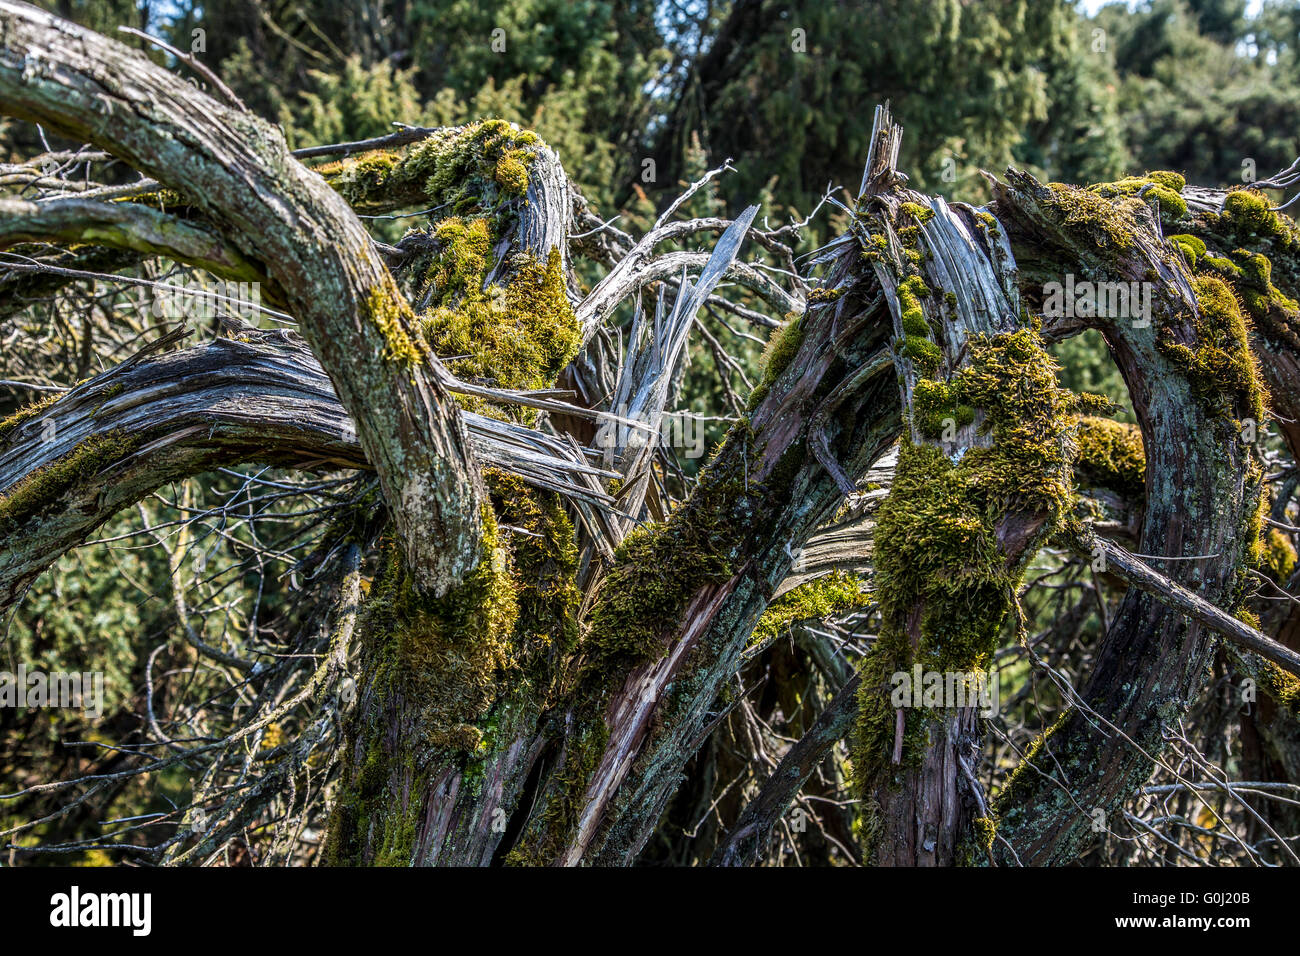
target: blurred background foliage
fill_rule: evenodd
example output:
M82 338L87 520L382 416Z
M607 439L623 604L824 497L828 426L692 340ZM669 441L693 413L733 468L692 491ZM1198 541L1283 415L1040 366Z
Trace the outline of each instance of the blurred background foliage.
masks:
M499 116L536 129L558 152L586 195L605 213L636 206L643 197L660 206L675 193L697 148L710 166L731 157L739 171L721 184L728 204L767 198L775 211L809 211L828 185L856 187L876 104L888 98L907 130L901 165L920 189L976 202L986 194L978 169L997 171L1012 162L1050 179L1089 183L1110 180L1140 167L1178 169L1194 184L1217 185L1240 181L1247 162L1264 178L1300 154L1300 3L1268 0L1248 13L1247 0L1154 0L1088 6L1091 16L1066 0L680 0L676 2L585 0L361 0L218 0L136 4L125 0L45 0L50 10L108 33L121 23L141 27L202 58L256 111L281 123L294 147L384 134L394 122L435 125Z
M519 0L291 0L168 0L44 0L55 12L108 33L121 23L141 27L202 58L255 110L281 124L294 147L373 137L391 130L393 122L439 126L498 116L534 129L558 152L572 178L603 217L620 212L622 228L641 229L698 173L731 158L737 167L715 190L722 210L760 201L771 223L809 214L830 185L851 203L870 136L873 107L888 98L906 131L900 165L919 189L975 203L988 196L979 169L997 172L1013 163L1049 180L1095 184L1147 169L1176 169L1194 184L1217 186L1269 176L1300 155L1300 4L1293 0L1165 0L1078 4L1064 0ZM1123 406L1123 388L1095 336L1058 349L1069 387L1102 390ZM806 236L815 244L843 225L832 214L815 221ZM21 131L0 129L0 148L30 145ZM125 37L161 63L169 56L135 38Z

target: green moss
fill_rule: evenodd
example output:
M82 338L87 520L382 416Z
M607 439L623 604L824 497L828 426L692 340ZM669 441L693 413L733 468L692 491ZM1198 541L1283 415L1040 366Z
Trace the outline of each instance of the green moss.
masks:
M51 393L45 397L22 407L0 422L0 440L4 439L21 424L34 418L54 404L61 397L61 393Z
M1272 662L1263 661L1259 670L1263 678L1263 687L1272 699L1287 712L1293 716L1300 716L1300 679Z
M1186 218L1188 211L1186 203L1180 194L1185 185L1183 177L1177 173L1158 171L1142 177L1129 177L1116 182L1096 185L1089 188L1105 197L1129 196L1138 197L1148 202L1153 198L1159 202L1162 222L1171 223Z
M943 360L943 353L939 346L931 340L932 331L920 300L930 295L930 291L919 275L908 277L898 284L897 293L900 311L900 323L904 334L898 346L900 352L911 360L923 376L932 376L937 372Z
M630 533L616 552L615 561L603 585L602 598L592 617L588 642L593 667L613 672L626 669L621 662L654 659L666 652L665 633L678 619L692 595L702 585L725 582L734 572L724 530L716 528L702 533L677 514L666 523L641 526Z
M536 815L539 819L536 838L516 845L506 857L505 863L510 866L543 866L552 863L565 849L567 835L578 819L587 785L596 771L609 739L608 727L600 715L586 711L576 733L565 739L562 764L554 771L555 784L546 803Z
M836 571L822 577L803 583L771 603L760 618L751 638L751 645L761 644L780 635L793 623L822 617L860 605L865 597L862 582L855 576L846 572Z
M1060 227L1090 237L1098 249L1109 253L1112 248L1125 251L1132 247L1136 224L1132 217L1135 200L1125 194L1121 202L1115 203L1108 201L1096 192L1063 183L1048 183L1049 192L1041 202L1041 207Z
M1198 258L1205 255L1206 249L1205 243L1196 236L1185 234L1168 236L1168 241L1181 251L1191 266L1195 268Z
M767 395L771 386L790 365L802 344L804 337L804 329L802 316L790 320L770 336L759 361L762 374L760 380L751 393L747 403L750 409L756 408Z
M808 301L810 305L835 301L841 297L843 293L843 289L832 289L823 287L819 287L811 292L808 297Z
M497 161L494 172L495 182L509 195L521 196L526 193L529 183L528 165L531 161L531 154L525 149L510 149L503 153Z
M1270 239L1286 247L1293 246L1298 239L1295 226L1272 210L1271 204L1266 196L1259 192L1248 189L1239 189L1229 193L1225 199L1222 219L1233 229L1240 240L1245 241L1259 237Z
M763 371L762 383L770 385L782 374L792 361L803 341L804 331L802 317L798 317L786 323L770 337L760 358L760 366Z
M928 222L934 215L934 211L929 207L914 203L908 202L903 202L899 207L901 212L906 215L913 218L922 223Z
M385 343L384 359L413 367L423 359L423 350L411 337L407 330L414 328L414 314L405 300L395 288L388 284L382 285L377 284L371 288L365 306L366 317L380 331Z
M931 331L920 300L931 293L920 276L910 276L899 284L897 291L901 314L901 325L906 335L928 337Z
M426 274L427 282L436 288L440 303L446 303L463 296L481 292L483 280L492 263L493 236L487 218L479 217L468 220L458 217L452 217L437 223L434 232L442 250Z
M1155 182L1177 193L1181 193L1186 185L1186 181L1183 175L1179 173L1171 171L1153 171L1147 173L1147 179Z
M581 648L584 657L571 704L575 730L565 742L564 764L558 771L534 831L513 850L507 862L516 865L549 863L560 852L581 808L583 795L609 739L605 711L608 696L638 664L662 657L669 648L668 638L698 588L727 581L734 572L732 556L745 527L728 518L726 503L738 490L732 478L719 473L715 464L705 469L693 498L666 521L635 528L623 541L601 587Z
M1241 276L1241 268L1225 257L1206 256L1199 261L1202 267L1211 269L1229 279L1234 279Z
M1080 418L1077 441L1078 451L1074 467L1075 476L1080 485L1107 488L1131 498L1140 499L1145 487L1145 456L1140 429L1136 425L1120 423L1107 418L1085 416Z
M1259 482L1261 470L1257 462L1252 459L1247 469L1246 482L1248 493L1253 485L1255 492L1254 505L1244 520L1241 541L1241 564L1258 567L1264 560L1264 519L1267 512L1267 501L1264 495L1259 493ZM1245 574L1238 571L1238 579L1245 579ZM1241 601L1235 601L1229 606L1236 606Z
M1262 254L1243 249L1237 249L1232 252L1233 265L1227 276L1242 303L1253 320L1270 325L1292 323L1300 313L1300 304L1286 296L1272 283L1272 262Z
M367 211L428 201L449 208L454 215L497 212L500 205L526 193L530 166L540 141L533 133L521 131L502 120L487 120L441 131L425 140L400 150L372 152L314 167L356 210Z
M475 285L481 274L473 271L480 262L482 230L472 225L456 225L451 228L465 231L441 274L449 289L460 289L460 299L432 310L423 316L423 334L430 347L440 356L461 356L448 361L449 368L461 378L513 389L548 388L581 347L581 332L566 293L564 273L559 251L552 249L545 264L524 256L515 263L511 280L503 287L494 285L480 292ZM505 414L498 409L479 408L488 413Z
M573 525L558 495L529 487L517 477L491 469L485 474L502 523L520 531L511 536L512 576L519 609L514 637L515 656L531 684L543 690L543 705L556 686L561 664L576 648L579 636L577 615L582 596L576 584L579 557Z
M62 507L59 499L78 483L94 477L104 468L122 458L142 442L141 436L129 434L121 430L115 430L104 435L89 437L65 456L28 475L0 498L0 530L10 533L17 531L30 519L52 507Z
M1216 276L1203 274L1194 278L1192 285L1197 296L1198 312L1193 324L1197 339L1190 345L1175 341L1169 329L1162 329L1156 346L1180 367L1209 417L1227 419L1250 416L1257 422L1263 421L1265 393L1255 359L1249 348L1246 321L1231 288Z
M861 255L862 259L867 262L879 262L890 246L887 237L881 232L870 232L867 247L863 248Z
M514 635L520 612L515 580L491 510L484 507L482 553L479 565L445 596L431 599L416 592L399 547L392 540L385 543L380 566L357 624L366 679L344 753L361 755L345 761L331 815L323 861L337 865L410 865L421 802L419 798L434 770L454 759L464 760L480 749L490 713L520 665ZM401 726L402 740L393 739L395 726Z
M489 509L484 509L485 529L482 560L460 585L440 600L418 596L399 552L392 548L383 570L372 588L360 630L367 635L382 636L385 660L391 669L392 688L418 707L425 738L430 746L469 750L477 746L478 734L470 725L486 715L496 697L498 681L516 663L512 636L519 608L506 556Z
M1052 736L1066 723L1071 711L1067 709L1060 714L1056 720L1031 742L1021 761L1007 777L996 797L995 806L999 817L1005 817L1008 813L1018 809L1022 796L1034 789L1038 777L1043 774L1054 775L1056 771L1056 764L1048 755L1040 759Z
M984 426L993 436L989 446L969 449L956 464L939 448L903 440L891 491L877 518L876 590L881 610L881 635L864 660L854 758L854 778L864 797L921 757L931 716L919 708L907 708L902 767L892 764L896 715L881 687L891 674L919 664L926 670L971 673L986 668L1023 567L1010 565L999 544L997 525L1007 513L1040 514L1044 519L1040 534L1049 534L1061 521L1071 501L1069 480L1075 398L1056 384L1056 367L1033 329L971 341L970 363L955 375L946 392L934 388L934 404L947 405L955 394L985 414Z
M933 439L940 438L950 421L956 429L970 424L975 420L976 410L962 400L960 379L953 383L924 379L919 379L913 391L912 400L913 422L923 436Z
M1297 562L1297 551L1289 537L1276 528L1270 528L1261 541L1261 553L1260 568L1267 573L1278 583L1286 582L1294 570Z
M509 859L514 863L552 862L570 833L582 805L582 796L605 748L608 732L606 714L610 698L636 668L664 657L686 617L690 603L704 590L730 582L774 514L787 504L794 479L808 459L803 441L786 451L761 483L750 471L760 456L748 420L735 424L718 453L705 467L689 500L664 520L635 529L623 541L598 590L579 649L582 664L567 702L570 732L564 746L564 766L546 792L537 825L530 827Z
M942 361L942 350L932 342L919 336L906 336L899 351L915 364L922 374L933 375L938 371Z
M602 584L583 644L589 674L626 674L635 664L659 658L667 649L666 638L679 623L689 601L701 588L726 582L734 575L736 557L746 540L762 528L761 511L778 507L788 492L788 486L807 457L803 442L787 451L763 484L752 479L748 471L749 454L733 454L738 444L750 450L753 437L747 421L735 424L717 455L703 469L690 499L665 520L636 527L622 542Z
M978 816L972 822L975 847L983 853L983 857L987 858L991 852L996 839L998 823L995 816Z

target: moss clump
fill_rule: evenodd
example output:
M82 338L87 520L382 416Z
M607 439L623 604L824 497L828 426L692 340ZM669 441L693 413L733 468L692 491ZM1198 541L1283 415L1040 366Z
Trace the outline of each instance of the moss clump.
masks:
M1211 418L1232 419L1249 416L1257 422L1263 421L1265 396L1256 361L1249 348L1246 320L1231 289L1219 277L1203 274L1194 278L1192 285L1197 297L1198 313L1193 322L1196 340L1190 345L1175 341L1169 329L1162 329L1156 346L1180 367L1188 380L1193 392Z
M1041 201L1041 208L1050 215L1058 225L1072 232L1078 232L1091 238L1098 249L1109 253L1112 248L1125 251L1132 247L1136 224L1132 217L1136 201L1125 193L1119 202L1111 202L1094 191L1060 183L1048 183L1049 192Z
M321 165L315 168L355 209L365 212L428 201L449 208L453 215L493 212L503 203L521 197L528 188L528 169L540 140L530 132L519 130L503 120L488 120L442 131L405 149L373 152Z
M889 247L888 238L881 232L874 232L869 235L869 247L863 249L861 256L864 261L873 263L881 261L882 257Z
M1204 256L1206 249L1205 243L1199 238L1193 235L1185 234L1180 234L1167 237L1169 242L1182 252L1191 267L1195 268L1198 258Z
M527 171L535 147L542 143L536 135L528 131L522 131L501 120L490 120L477 124L471 124L452 149L436 149L434 157L434 170L424 187L428 199L444 203L452 201L454 214L464 214L470 204L481 208L486 189L474 187L476 183L483 185L489 178L505 192L507 198L522 195L528 186Z
M588 674L625 674L636 664L661 657L667 648L666 635L679 625L689 600L703 587L727 582L735 572L735 560L745 541L764 526L760 515L775 507L788 492L789 483L806 458L806 446L802 442L788 450L760 485L748 471L752 457L734 453L738 444L757 455L747 420L734 425L718 455L703 469L691 498L664 521L650 523L633 530L622 542L602 584L584 641Z
M975 409L964 403L960 379L952 383L937 381L929 379L919 379L914 388L912 398L913 423L922 436L933 439L941 437L950 423L956 429L973 423L976 415Z
M1240 240L1248 240L1259 237L1271 239L1285 247L1293 246L1298 239L1295 227L1271 208L1271 203L1262 193L1248 189L1240 189L1229 193L1225 199L1221 220L1230 225Z
M569 704L573 729L566 739L562 761L546 791L537 821L506 859L510 865L544 865L560 854L581 809L583 795L609 740L605 711L607 697L637 664L660 657L668 650L667 638L695 591L704 585L726 581L732 573L731 555L738 526L710 510L734 489L730 481L722 481L710 465L702 476L695 497L665 522L642 526L631 532L617 549L614 562L600 588L596 605L579 648L583 658Z
M1297 551L1289 537L1276 528L1270 528L1260 543L1261 559L1259 563L1260 568L1267 573L1277 582L1285 582L1295 569L1297 561Z
M934 215L933 209L919 204L908 202L903 202L899 208L902 213L922 223L928 222Z
M521 257L514 266L512 279L503 287L494 285L484 290L476 289L474 268L482 261L479 256L483 231L470 224L452 227L465 233L469 240L458 244L446 267L443 281L461 291L457 302L434 309L423 317L423 333L430 347L441 356L461 356L448 362L450 369L461 378L513 389L547 388L578 351L582 335L565 290L565 278L559 251L552 249L545 264L529 257Z
M1137 197L1149 202L1154 197L1159 203L1162 222L1175 222L1186 218L1188 211L1186 203L1180 194L1185 185L1185 180L1180 174L1164 171L1156 171L1141 177L1129 177L1113 183L1099 184L1089 188L1104 197L1130 196Z
M430 600L416 593L399 551L390 547L385 563L372 588L359 630L379 645L389 692L400 694L407 704L417 708L424 737L430 746L472 751L479 740L471 725L486 715L495 700L499 679L516 663L512 637L519 609L505 551L490 510L484 509L483 557L478 566L445 597Z
M873 791L898 772L917 765L929 743L929 717L921 707L903 708L901 764L892 764L898 733L898 715L890 700L893 674L911 671L914 651L904 630L892 627L883 630L859 664L860 682L857 703L858 708L852 740L852 783L867 808L874 806ZM859 824L865 835L877 829L869 825L864 815Z
M932 331L925 314L921 300L930 295L930 291L920 276L912 275L898 284L897 293L900 312L900 324L904 334L898 345L899 351L910 359L922 375L931 376L937 372L943 360L943 353L939 346L931 340Z
M1291 324L1300 313L1300 304L1286 296L1272 283L1272 262L1262 254L1243 249L1236 249L1230 254L1233 260L1229 270L1219 270L1228 278L1242 303L1253 320L1273 326Z
M1207 255L1200 260L1200 266L1210 269L1218 273L1226 279L1233 280L1241 276L1241 268L1227 258Z
M405 300L396 289L387 284L371 287L365 306L365 316L379 331L385 343L383 358L407 366L414 366L424 358L423 349L411 336L407 330L415 327L414 314Z
M531 161L531 154L526 150L517 148L506 150L497 161L494 171L494 179L507 195L521 196L526 193L529 183L528 165Z
M54 404L61 397L61 393L51 393L45 397L22 407L0 422L0 440L4 439L20 425L34 418Z
M359 766L346 768L331 809L326 839L321 852L322 864L329 866L411 866L414 852L419 800L413 799L416 782L413 757L398 762L379 741L375 740L360 759ZM394 801L389 794L396 788L403 791L403 802ZM375 849L367 854L367 844Z
M615 561L602 587L601 600L592 616L587 645L592 667L613 672L625 670L624 662L651 660L666 652L665 631L676 623L688 600L700 586L727 581L733 572L729 544L724 528L698 529L678 512L665 523L645 525L633 530L616 550Z
M912 361L921 373L927 375L933 375L937 372L942 362L943 354L941 349L933 342L919 336L906 336L899 351Z
M1187 184L1185 178L1182 174L1172 171L1152 171L1147 173L1147 179L1155 182L1175 192L1181 193Z
M381 150L373 150L348 159L326 163L316 167L316 171L326 179L354 207L366 205L367 197L381 192L401 165L401 153Z
M511 536L513 583L519 610L514 635L515 656L527 679L545 691L554 691L560 664L575 650L579 637L577 614L582 595L575 583L579 557L573 525L558 495L529 487L517 477L492 469L485 474L502 523L523 532ZM543 693L543 705L548 695Z
M751 645L761 644L778 636L796 622L822 617L860 605L866 596L861 580L852 574L836 571L800 585L771 603L760 618L751 638Z
M789 366L802 344L804 336L804 329L802 317L795 317L773 333L766 344L759 362L762 373L761 379L754 388L748 400L748 408L753 409L766 397L772 385Z
M1060 714L1056 720L1031 742L1021 761L1007 777L997 795L995 802L998 817L1003 818L1018 810L1021 796L1033 787L1039 774L1054 775L1057 764L1049 758L1039 762L1039 756L1046 748L1051 738L1066 722L1071 712L1068 708Z
M921 299L929 296L930 290L919 276L910 276L899 284L897 291L901 315L901 324L905 334L927 337L932 333L924 314Z
M1300 716L1300 679L1272 662L1262 661L1257 673L1261 676L1264 690L1279 706L1292 716Z
M415 591L401 551L391 540L385 547L379 569L358 622L366 681L345 752L348 756L331 813L328 838L321 857L329 865L411 865L422 790L432 769L459 753L473 753L483 740L480 725L489 714L506 674L516 666L511 639L518 612L514 588L491 511L485 507L481 563L443 598L429 599ZM393 727L400 724L405 741L394 740Z
M435 289L440 303L450 302L457 298L480 292L483 280L492 262L493 237L487 218L481 217L466 220L459 217L452 217L438 223L434 229L441 251L426 274L427 284Z
M1078 451L1073 470L1079 485L1108 488L1122 495L1137 499L1143 494L1145 485L1145 456L1140 429L1136 425L1120 423L1110 419L1092 416L1080 417L1077 441Z
M984 413L983 429L992 434L990 445L969 449L956 464L938 448L903 440L893 486L879 513L877 527L876 593L881 607L881 635L864 660L854 761L854 778L864 795L891 778L896 714L880 687L892 673L920 664L925 670L972 673L986 667L995 648L997 635L1022 571L1023 557L1013 566L999 545L998 524L1009 513L1042 515L1041 535L1057 528L1071 501L1069 482L1075 398L1056 384L1056 366L1032 328L971 342L971 362L947 386ZM912 765L922 754L930 715L911 707L905 713L903 765Z

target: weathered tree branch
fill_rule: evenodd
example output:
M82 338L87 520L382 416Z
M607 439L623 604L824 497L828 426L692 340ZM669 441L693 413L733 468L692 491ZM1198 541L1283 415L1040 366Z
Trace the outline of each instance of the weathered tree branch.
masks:
M359 437L391 503L409 565L421 588L442 594L480 561L480 486L467 441L430 360L414 345L411 313L359 221L343 199L291 156L279 131L255 117L220 104L123 45L26 5L7 1L0 5L0 110L104 148L188 198L252 261L260 263L275 289L301 323L304 334L357 423Z

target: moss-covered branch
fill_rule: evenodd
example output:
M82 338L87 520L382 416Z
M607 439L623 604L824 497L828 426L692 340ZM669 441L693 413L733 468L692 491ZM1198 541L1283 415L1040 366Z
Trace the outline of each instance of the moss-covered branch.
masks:
M150 255L158 255L203 269L228 280L262 282L267 280L261 269L209 227L188 222L142 204L121 202L103 202L72 198L39 203L10 199L0 199L0 249L24 242L53 242L65 244L95 244Z
M422 590L443 593L474 568L479 558L481 488L464 433L433 368L411 361L412 351L402 346L414 333L412 311L373 248L371 238L343 199L291 156L280 131L254 116L217 102L133 50L83 28L56 21L32 7L7 2L0 6L4 43L0 51L0 109L80 141L93 142L187 198L248 259L264 265L272 294L286 303L357 424L359 437L393 507L403 550Z

